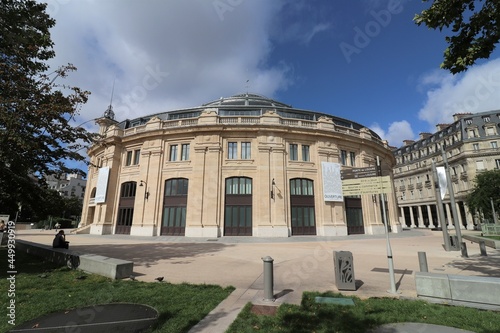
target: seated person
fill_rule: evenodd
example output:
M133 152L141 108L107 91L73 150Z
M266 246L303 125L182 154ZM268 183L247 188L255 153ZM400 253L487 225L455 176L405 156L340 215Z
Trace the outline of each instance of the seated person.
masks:
M63 248L68 249L69 245L69 242L65 240L65 237L64 230L60 230L56 235L53 241L53 248Z

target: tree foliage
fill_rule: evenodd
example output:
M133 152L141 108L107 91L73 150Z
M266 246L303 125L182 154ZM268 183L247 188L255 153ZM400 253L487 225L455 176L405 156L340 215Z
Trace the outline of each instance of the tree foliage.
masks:
M496 0L434 0L430 7L415 16L414 21L419 25L424 24L429 28L442 30L449 27L453 35L444 37L448 45L444 53L444 61L440 66L454 74L467 70L471 66L479 59L488 58L495 48L500 39L500 2ZM422 0L427 2L430 0Z
M3 213L13 214L19 204L25 206L35 206L45 191L38 186L43 184L45 175L64 172L73 173L80 171L66 167L65 163L69 160L81 161L85 159L77 152L91 140L91 135L82 128L73 128L69 123L78 113L80 106L87 101L89 92L70 86L57 84L76 68L70 64L51 71L46 62L55 56L49 29L55 25L55 21L46 14L46 5L32 0L1 0L0 5L0 205Z
M474 181L475 185L472 192L469 195L466 201L471 211L478 213L493 222L493 218L491 202L493 200L496 213L500 213L500 170L496 170L491 170L482 172L477 175Z

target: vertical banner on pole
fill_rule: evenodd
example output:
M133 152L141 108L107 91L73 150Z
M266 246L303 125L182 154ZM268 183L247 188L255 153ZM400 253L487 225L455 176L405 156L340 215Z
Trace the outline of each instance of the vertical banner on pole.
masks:
M441 197L441 200L443 200L446 194L447 190L447 180L445 167L436 167L436 171L437 171L439 185Z

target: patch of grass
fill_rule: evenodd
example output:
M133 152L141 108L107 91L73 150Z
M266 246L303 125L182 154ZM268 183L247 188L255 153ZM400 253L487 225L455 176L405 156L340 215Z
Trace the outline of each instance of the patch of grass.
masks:
M213 285L201 285L143 282L127 280L113 280L97 275L84 273L77 270L71 270L66 267L58 267L21 252L17 251L15 264L18 272L15 276L15 296L16 314L15 323L19 324L53 312L101 304L122 302L144 304L155 308L159 313L159 321L153 332L186 332L202 319L235 289L231 287L225 288ZM1 298L1 305L4 320L0 320L0 333L13 328L7 321L6 310L10 298L6 296L9 288L9 282L6 278L7 266L7 253L6 248L0 248L0 254L2 259L0 263L0 288L4 293Z
M364 333L368 330L384 324L402 322L424 323L454 327L480 333L500 333L500 312L486 311L465 307L461 307L432 304L417 300L401 300L389 298L372 298L365 300L353 297L356 306L346 306L323 303L319 304L315 303L315 296L332 297L347 297L340 294L330 292L326 293L305 292L300 306L287 304L281 305L275 316L261 316L251 313L252 304L247 304L226 333L263 332L274 332L307 333L311 332Z
M500 236L482 236L482 237L491 239L496 240L500 240Z

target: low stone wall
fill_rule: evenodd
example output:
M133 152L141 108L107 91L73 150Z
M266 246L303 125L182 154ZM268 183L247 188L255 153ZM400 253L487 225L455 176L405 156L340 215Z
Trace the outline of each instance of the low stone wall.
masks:
M459 305L469 306L478 308L500 310L500 278L492 277L452 275L422 272L415 272L415 278L417 297L431 301Z
M16 249L23 251L29 254L37 256L59 265L70 265L78 269L91 273L97 274L114 279L128 278L133 272L133 262L91 254L82 254L66 249L53 248L49 246L22 240L16 240Z

